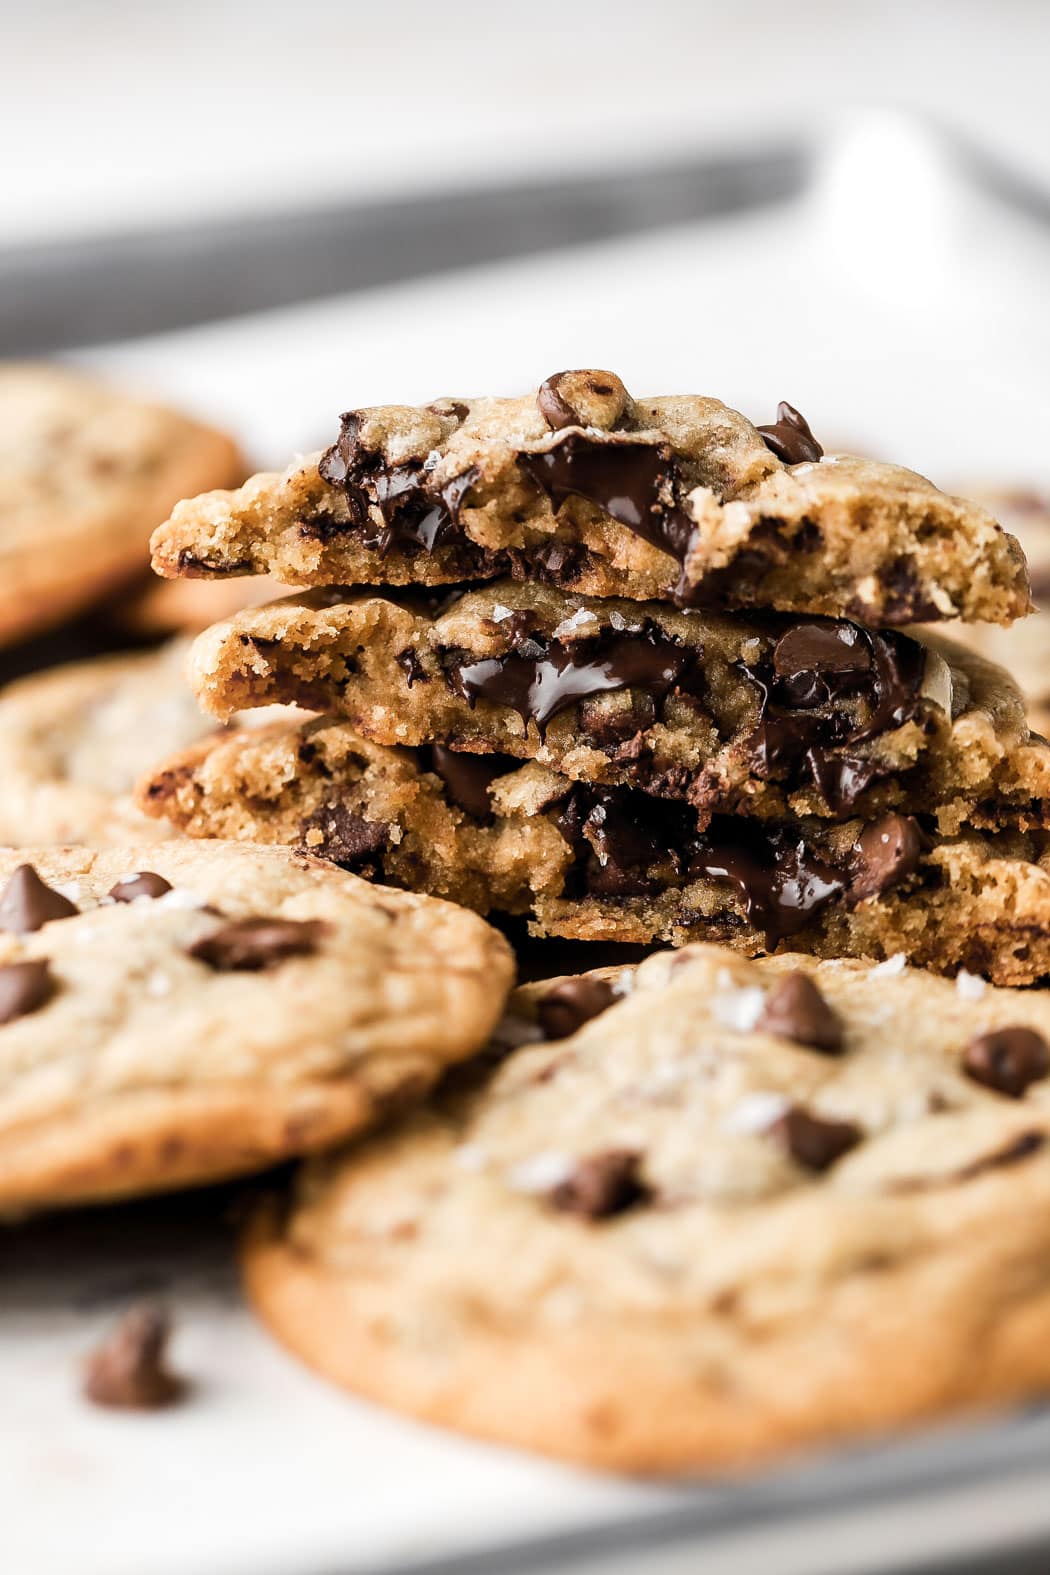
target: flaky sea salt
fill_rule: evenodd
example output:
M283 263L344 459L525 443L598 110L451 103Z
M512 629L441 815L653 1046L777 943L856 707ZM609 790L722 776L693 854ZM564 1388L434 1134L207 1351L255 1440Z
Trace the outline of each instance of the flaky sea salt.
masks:
M469 1143L461 1145L454 1150L452 1155L453 1163L460 1169L471 1172L479 1172L487 1167L488 1161L488 1156L483 1148L478 1145Z
M156 909L166 908L178 910L189 910L202 909L208 905L208 900L197 893L188 888L174 887L152 902L151 906Z
M492 1034L493 1041L502 1046L516 1047L542 1041L545 1036L539 1024L518 1016L508 1013L497 1024Z
M546 1192L566 1181L574 1173L575 1161L571 1155L560 1151L548 1150L538 1152L510 1167L505 1174L506 1183L512 1190L528 1193L541 1193Z
M147 976L145 983L146 992L150 997L160 998L170 993L172 989L172 983L170 977L159 970L155 970Z
M497 622L501 622L513 616L513 610L501 604L497 604L492 611L492 619Z
M986 991L987 983L983 977L973 974L962 968L957 975L955 981L956 991L960 998L967 1001L975 1001L980 999Z
M903 952L898 952L874 967L871 971L871 976L894 977L901 975L907 967L907 958Z
M569 636L588 624L598 622L596 615L588 609L581 608L561 622L553 631L553 638L561 638Z
M760 1017L765 1001L765 993L758 986L726 989L715 992L711 1002L712 1015L720 1025L742 1032L752 1029Z
M749 1134L765 1131L784 1115L790 1107L790 1100L781 1093L773 1091L755 1091L742 1097L734 1107L727 1112L722 1123L723 1130L735 1134Z

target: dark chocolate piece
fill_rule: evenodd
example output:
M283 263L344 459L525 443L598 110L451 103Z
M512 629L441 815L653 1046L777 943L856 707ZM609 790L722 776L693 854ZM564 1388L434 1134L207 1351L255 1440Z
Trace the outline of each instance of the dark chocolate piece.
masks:
M444 784L447 795L452 802L477 819L484 820L491 818L492 806L488 790L494 780L519 766L520 762L501 754L478 755L455 751L436 743L432 748L432 768Z
M804 1168L822 1173L859 1143L864 1133L854 1123L825 1119L814 1115L798 1105L791 1107L773 1126L772 1130L784 1144L792 1158Z
M377 859L389 846L390 827L387 823L369 820L344 804L335 803L321 807L303 822L302 848L306 851L323 857L351 872L360 873L367 864L373 871L378 869ZM323 839L320 843L312 843L305 838L308 831L319 831Z
M682 561L694 526L678 505L676 464L670 446L616 433L585 432L572 427L542 451L518 453L518 464L548 496L555 513L573 494L591 502L642 539Z
M17 962L0 966L0 1026L37 1011L51 999L55 988L47 960L40 959Z
M843 1026L839 1015L827 1001L812 978L800 969L783 976L770 993L756 1026L760 1030L831 1055L840 1052L843 1046Z
M1011 1098L1021 1098L1031 1083L1044 1079L1050 1071L1050 1050L1042 1035L1028 1027L1012 1026L983 1033L975 1037L966 1048L963 1058L964 1070L969 1077L983 1085Z
M159 874L149 871L141 871L116 883L107 894L114 902L129 903L141 898L157 899L172 890L171 883Z
M179 1398L185 1386L167 1368L164 1360L171 1331L170 1315L149 1303L130 1308L113 1332L89 1359L84 1380L84 1394L93 1403L107 1408L150 1410L168 1406Z
M0 895L0 930L20 934L38 930L48 923L77 915L79 911L73 902L46 884L31 865L23 864L15 870Z
M639 1175L639 1155L628 1150L609 1150L588 1156L578 1161L572 1174L548 1193L548 1201L557 1209L593 1220L605 1219L622 1213L649 1200L651 1193Z
M923 838L915 817L889 812L870 824L861 832L853 848L849 894L852 901L858 902L880 895L912 874L916 868L923 849Z
M776 423L757 427L769 449L787 465L818 461L823 457L824 451L813 435L806 420L795 408L785 401L778 403Z
M188 949L188 954L216 971L264 971L289 958L313 954L329 931L329 925L323 920L296 921L258 917L233 921L199 940Z
M407 686L410 690L416 682L429 682L429 677L419 660L417 651L412 647L407 647L396 655L395 660L405 675Z
M468 660L458 657L445 664L449 682L462 697L471 701L482 698L514 709L526 724L534 720L541 735L551 718L570 705L598 694L640 685L656 697L671 689L687 667L691 654L651 630L643 636L602 638L598 641L576 641L565 645L537 637L518 638L506 656ZM520 632L507 621L504 626L512 637Z
M583 975L559 982L539 1001L537 1009L538 1020L547 1040L560 1040L570 1036L586 1023L607 1010L619 997L608 980Z

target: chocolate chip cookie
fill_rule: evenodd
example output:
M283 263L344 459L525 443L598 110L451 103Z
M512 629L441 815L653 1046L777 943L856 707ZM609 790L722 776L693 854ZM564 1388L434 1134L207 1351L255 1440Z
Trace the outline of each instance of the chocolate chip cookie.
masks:
M1050 1383L1046 1322L1050 1312L1050 997L994 989L967 975L954 984L908 970L787 957L752 965L708 945L650 958L636 970L528 987L488 1058L449 1080L438 1102L350 1152L308 1163L286 1207L265 1210L248 1236L242 1264L254 1308L277 1337L323 1375L385 1405L457 1429L591 1465L640 1472L687 1472L743 1464L796 1449L1036 1396Z
M180 414L128 397L72 370L55 366L10 364L0 369L0 645L10 643L98 600L105 592L130 579L145 562L150 533L180 497L207 487L235 485L244 475L244 462L233 440Z
M482 1046L499 1015L514 972L508 946L475 915L436 900L378 888L324 863L284 849L172 843L123 850L47 849L0 853L0 1212L135 1195L260 1169L288 1155L311 1152L351 1135L425 1092L443 1069Z
M749 955L789 947L826 956L890 957L899 953L943 973L965 966L1005 984L1029 984L1050 976L1050 855L1043 852L1045 837L1017 833L940 835L923 819L895 811L838 822L814 817L764 820L721 814L700 821L694 808L633 789L577 783L534 762L522 766L509 757L458 754L442 747L396 750L370 744L344 723L320 717L302 724L284 723L202 742L147 777L139 789L140 806L194 837L220 837L301 847L373 878L446 897L479 910L529 915L533 934L609 942L719 940Z
M9 846L56 843L127 845L169 836L171 830L136 809L131 792L136 780L157 759L217 731L214 722L202 715L184 679L188 642L178 641L152 652L104 657L54 668L0 689L0 758L4 763L0 788L0 842Z
M440 584L509 575L587 594L736 608L753 606L849 617L874 626L962 616L1006 624L1030 609L1024 561L1017 544L982 507L948 496L913 472L849 455L826 456L799 413L783 402L774 421L758 426L714 399L690 395L634 401L614 373L585 370L558 373L527 398L442 399L422 408L393 406L347 412L332 448L294 464L282 475L260 474L235 493L214 492L182 503L153 537L154 567L166 577L271 573L289 584Z
M886 809L933 813L940 829L1045 825L1050 811L1050 748L1030 738L1020 694L1004 672L956 645L841 620L681 611L659 603L590 599L505 580L428 605L419 595L315 590L236 615L198 638L190 664L191 679L203 707L223 719L237 709L281 701L343 715L368 737L383 744L438 743L454 750L532 758L575 779L687 800L705 824L712 814L872 816Z

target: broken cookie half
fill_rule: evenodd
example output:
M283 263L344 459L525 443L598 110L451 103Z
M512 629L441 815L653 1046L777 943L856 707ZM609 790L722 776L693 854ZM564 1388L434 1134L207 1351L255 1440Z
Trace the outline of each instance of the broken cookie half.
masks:
M735 609L757 607L849 617L877 627L957 617L1006 624L1031 610L1026 571L1020 547L983 507L945 494L924 478L900 467L846 455L826 455L799 413L783 402L774 421L758 426L716 399L691 395L633 399L613 373L579 369L550 376L535 393L519 398L442 399L423 407L390 406L346 412L334 445L278 474L259 474L237 491L208 493L181 503L153 538L153 567L167 579L272 573L286 584L438 585L507 575L586 594Z

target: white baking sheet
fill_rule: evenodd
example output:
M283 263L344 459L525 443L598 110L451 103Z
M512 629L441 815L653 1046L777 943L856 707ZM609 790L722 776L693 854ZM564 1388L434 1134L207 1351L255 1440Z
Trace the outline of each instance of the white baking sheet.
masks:
M644 1556L627 1532L603 1544L602 1567L802 1572L919 1568L919 1558L1050 1535L1050 1503L1040 1468L1050 1437L1044 1418L942 1436L912 1454L848 1458L806 1474L724 1490L661 1488L592 1477L405 1423L324 1387L273 1347L238 1302L225 1227L205 1217L212 1201L121 1211L7 1232L0 1239L0 1570L17 1575L326 1575L403 1570L446 1559L448 1570L536 1567L497 1561L496 1550L576 1531L584 1542L544 1545L540 1566L566 1570L601 1525L650 1519L652 1546ZM854 121L830 147L820 177L807 201L782 209L94 352L81 358L237 427L260 461L272 463L332 439L335 413L354 404L523 387L566 365L612 365L638 393L686 387L716 392L762 420L788 397L827 443L893 455L940 479L1049 481L1050 236L962 183L939 145L893 115ZM122 1304L156 1284L178 1311L177 1364L196 1381L192 1404L159 1416L108 1416L79 1401L76 1364ZM877 1538L871 1532L871 1494L879 1498Z

